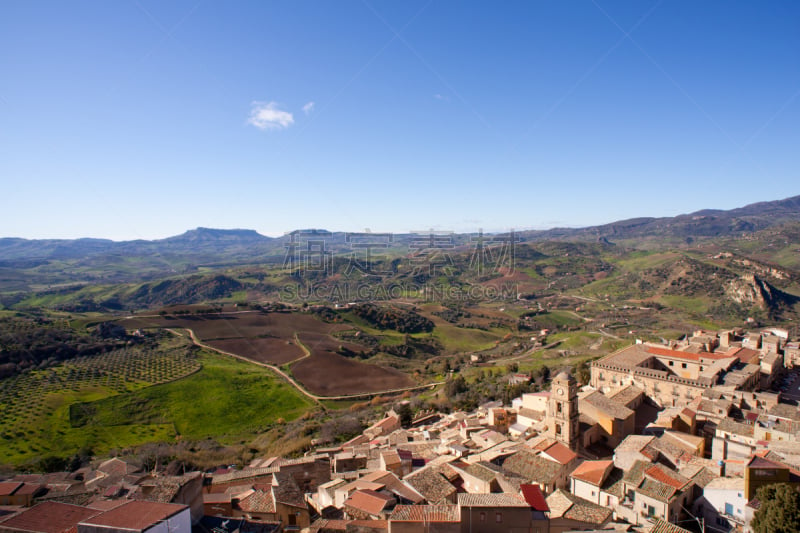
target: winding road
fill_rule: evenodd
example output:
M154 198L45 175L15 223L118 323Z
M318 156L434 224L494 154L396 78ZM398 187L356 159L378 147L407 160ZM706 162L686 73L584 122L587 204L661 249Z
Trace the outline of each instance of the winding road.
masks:
M225 351L206 344L197 338L193 330L186 328L181 328L187 331L194 345L231 357L253 364L267 368L271 370L301 393L315 402L319 404L322 400L351 400L369 398L383 394L392 394L418 390L431 389L444 383L443 381L426 384L417 386L346 395L328 396L322 396L316 395L308 391L300 384L289 375L278 367L270 364L252 360L237 354ZM306 354L302 357L291 362L292 363L311 356L311 351L304 345L299 340L295 333L295 339L297 343ZM167 329L175 334L182 335L173 329Z

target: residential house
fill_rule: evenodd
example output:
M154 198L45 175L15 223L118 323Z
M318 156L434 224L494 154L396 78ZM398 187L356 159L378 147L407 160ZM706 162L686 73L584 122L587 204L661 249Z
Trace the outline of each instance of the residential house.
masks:
M388 533L416 533L421 531L433 533L461 533L461 528L459 506L454 504L446 504L442 505L397 505L389 517L388 522Z
M135 533L147 531L149 533L191 533L192 528L190 507L184 505L135 500L83 520L77 524L77 533Z
M625 498L617 510L618 515L635 524L641 524L657 518L675 522L684 514L686 507L690 506L694 495L694 485L693 481L661 464L653 464L637 461L631 470L627 471L623 477L623 492Z
M138 490L133 496L137 499L162 503L174 503L190 507L192 523L197 524L202 519L204 512L203 485L203 476L201 472L192 472L181 476L160 476L146 478L139 483Z
M547 504L550 510L550 533L560 533L566 531L591 529L603 529L612 519L612 510L590 502L561 489L558 489L547 497Z
M0 522L0 532L17 533L21 532L40 533L62 533L75 532L79 523L101 513L101 511L81 506L57 502L47 501L36 505Z
M658 457L658 452L651 446L656 437L645 435L629 435L614 449L613 460L615 466L624 471L630 470L637 461L654 462Z
M432 504L437 504L456 503L457 499L456 496L457 490L451 481L456 479L458 476L452 468L446 463L440 464L434 462L404 477L404 481L424 497L426 501Z
M566 488L567 484L568 472L564 466L554 461L544 458L531 450L523 449L508 457L502 463L503 470L521 477L528 483L539 485L544 494L549 494L558 488Z
M458 503L460 514L461 532L469 533L547 533L547 529L542 529L538 532L533 527L534 521L530 506L523 497L513 494L500 493L494 494L474 494L464 493L458 495Z
M602 506L613 508L617 506L623 498L622 489L623 472L615 467L612 460L596 460L594 461L584 461L570 475L571 479L570 492L583 499Z
M368 489L354 491L345 502L343 507L346 517L353 519L370 520L379 520L387 518L396 504L396 500L391 496L382 492L378 492Z
M744 475L745 483L745 497L748 502L755 497L757 489L763 486L778 483L788 483L796 486L800 486L800 472L782 463L755 454L748 462L745 467Z
M745 479L740 477L717 477L706 484L703 490L703 495L700 499L697 506L699 513L713 531L730 531L745 524L745 512L747 501L745 497Z

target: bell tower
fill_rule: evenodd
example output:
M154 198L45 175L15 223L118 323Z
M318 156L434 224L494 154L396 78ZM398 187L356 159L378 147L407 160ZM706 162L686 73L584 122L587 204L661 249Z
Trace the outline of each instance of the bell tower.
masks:
M548 436L564 444L574 451L578 449L579 431L578 392L577 382L571 375L565 372L561 372L551 381L551 392L548 404L547 418Z

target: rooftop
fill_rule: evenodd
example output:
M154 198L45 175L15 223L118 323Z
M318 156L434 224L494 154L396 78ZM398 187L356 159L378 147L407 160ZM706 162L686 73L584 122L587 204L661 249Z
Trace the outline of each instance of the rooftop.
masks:
M512 494L502 493L479 494L463 493L458 493L458 505L464 507L513 507L530 508L529 504L520 496Z
M113 509L83 520L81 524L142 531L161 521L166 520L188 508L184 505L134 500Z
M454 504L447 504L443 505L397 505L389 518L390 521L419 522L423 522L427 523L434 522L460 522L460 517L459 506Z
M613 461L609 460L598 460L596 461L585 461L572 472L571 477L584 481L598 487L603 483L606 473L613 465Z
M542 451L557 462L563 465L567 465L578 457L576 453L560 442L556 442L542 450Z
M542 512L550 512L545 498L539 486L530 484L522 484L520 488L523 497L530 507L535 510Z
M594 391L580 400L581 403L586 403L592 406L610 416L617 419L626 419L634 415L634 411L626 407L622 404L607 397L598 391Z
M14 516L0 523L0 530L7 529L18 531L25 531L47 533L62 533L76 527L78 523L97 515L102 511L79 506L55 502L43 502Z
M344 505L363 511L371 515L378 516L382 513L388 504L395 499L390 496L367 489L354 491L345 502Z
M520 476L531 482L546 484L553 483L558 477L561 470L561 465L557 463L541 457L533 452L528 450L521 450L506 459L502 466L503 469Z
M550 518L564 518L597 525L603 524L610 519L612 512L610 508L603 507L573 495L561 489L558 489L546 499L551 511Z

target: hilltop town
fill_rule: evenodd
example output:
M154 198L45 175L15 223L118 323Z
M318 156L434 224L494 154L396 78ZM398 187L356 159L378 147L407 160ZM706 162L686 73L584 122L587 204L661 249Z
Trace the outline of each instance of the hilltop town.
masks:
M419 412L413 417L393 409L353 439L335 446L317 447L300 458L260 457L249 464L169 476L116 458L68 473L17 475L0 483L0 531L57 532L165 531L342 532L497 532L634 531L658 533L693 531L747 531L761 504L755 494L759 487L781 482L800 486L800 410L800 380L795 380L800 362L800 345L782 328L757 330L696 331L692 336L666 344L637 342L592 362L589 383L581 384L566 371L551 378L548 390L520 395L508 405L493 401L471 412ZM509 381L531 379L524 374L511 374Z

